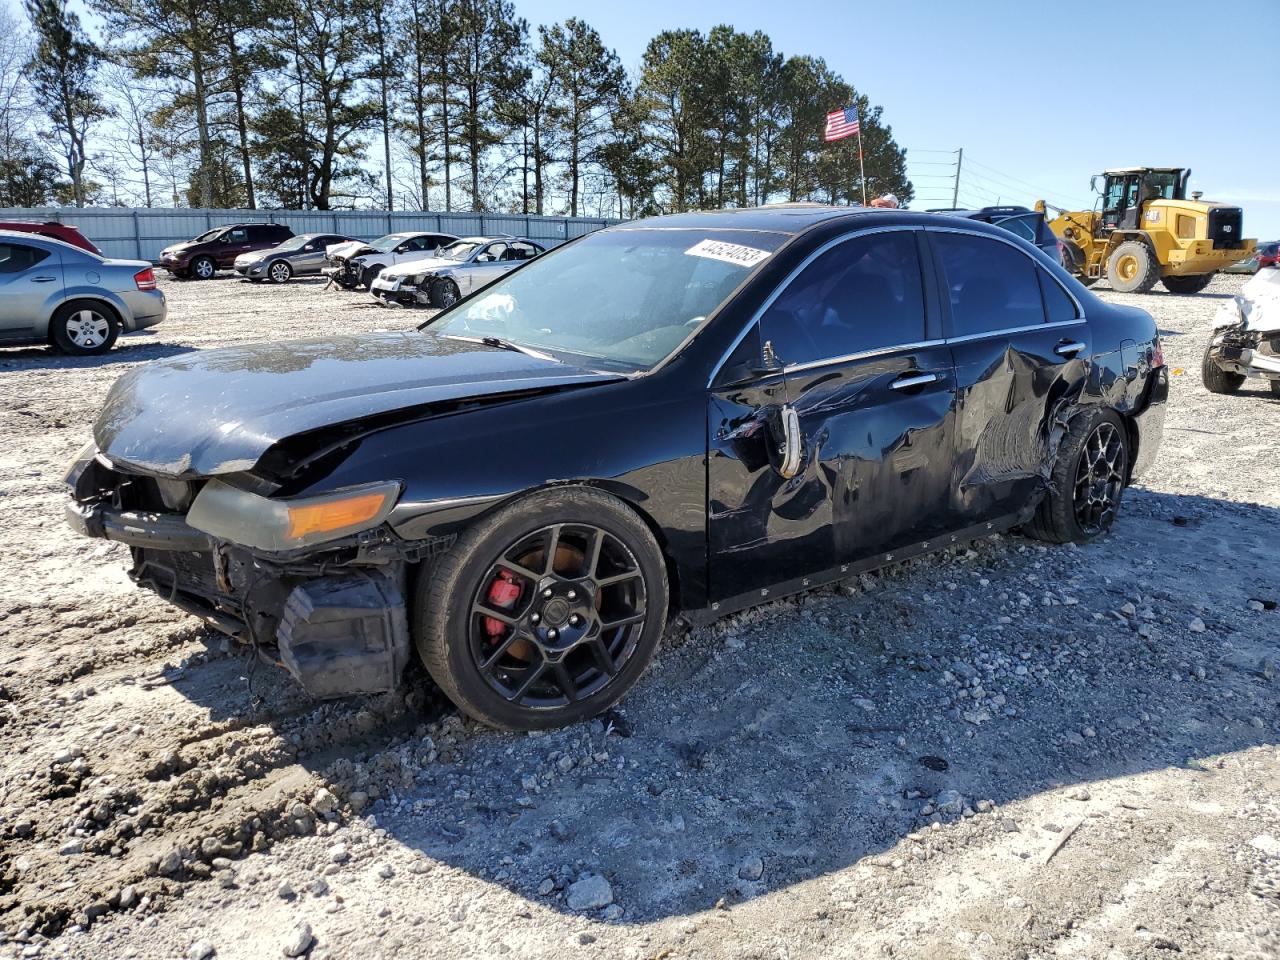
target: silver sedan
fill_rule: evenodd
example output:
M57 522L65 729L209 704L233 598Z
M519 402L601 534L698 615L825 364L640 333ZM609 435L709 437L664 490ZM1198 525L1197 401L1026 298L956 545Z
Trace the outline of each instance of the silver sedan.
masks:
M294 276L317 275L326 264L326 246L349 242L351 238L341 235L326 233L311 233L292 237L273 248L240 255L233 264L236 274L252 281L270 280L276 283L285 283Z
M464 238L438 250L433 257L408 260L383 270L370 285L370 291L377 300L407 304L421 303L443 308L451 306L464 296L483 287L546 251L544 247L528 239L506 236Z
M144 261L109 259L57 240L20 232L0 230L0 345L49 343L66 353L82 355L102 354L110 349L121 332L132 332L160 323L168 312L164 294L158 287L151 263Z

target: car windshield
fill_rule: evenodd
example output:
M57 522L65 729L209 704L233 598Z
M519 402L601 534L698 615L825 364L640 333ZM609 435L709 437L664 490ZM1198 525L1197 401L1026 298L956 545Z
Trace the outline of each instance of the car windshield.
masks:
M298 250L315 239L315 235L303 235L290 238L277 245L275 249L279 252L286 252Z
M221 227L210 230L203 234L197 236L191 242L195 243L211 241L222 234L226 228Z
M747 231L638 228L600 231L545 255L489 286L481 293L424 325L424 329L448 336L479 338L493 336L520 346L601 361L606 366L643 370L653 367L679 347L746 277L788 238L782 233Z
M437 252L436 256L445 259L460 261L466 260L471 254L480 244L472 241L459 241L442 248Z
M390 234L379 238L369 243L368 246L378 252L389 252L400 243L407 239L407 236L403 234Z

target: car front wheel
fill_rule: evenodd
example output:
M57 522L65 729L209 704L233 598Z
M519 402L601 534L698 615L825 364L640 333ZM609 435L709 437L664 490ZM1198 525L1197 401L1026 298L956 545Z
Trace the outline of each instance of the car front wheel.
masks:
M361 280L366 289L372 293L373 283L385 268L385 265L376 265L366 268L362 271Z
M473 717L498 728L523 731L552 728L598 714L619 700L638 679L655 652L666 623L669 596L666 567L653 533L633 511L611 496L587 488L566 488L534 493L484 518L463 534L453 548L418 577L414 611L415 643L427 670L455 705Z
M196 279L205 280L212 279L216 273L216 265L212 258L206 257L201 257L192 262L191 269L191 273Z
M1113 410L1097 410L1080 414L1071 420L1068 430L1059 447L1050 482L1050 489L1039 505L1033 518L1024 528L1024 533L1035 538L1056 543L1085 543L1107 533L1115 521L1129 474L1130 454L1125 424Z
M268 270L268 274L270 278L274 283L281 284L285 283L292 278L292 269L289 263L285 261L277 261L272 263Z
M50 324L51 337L55 345L63 352L74 355L95 355L104 353L111 349L119 333L119 322L113 313L104 306L88 301L73 301L60 307L53 317Z
M430 299L433 305L443 309L453 306L460 298L460 292L456 283L452 279L445 278L436 281L432 286Z

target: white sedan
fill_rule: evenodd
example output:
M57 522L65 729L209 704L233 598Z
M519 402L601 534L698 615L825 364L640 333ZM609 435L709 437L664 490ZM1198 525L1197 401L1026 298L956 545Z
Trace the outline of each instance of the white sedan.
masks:
M406 261L385 269L373 280L370 291L378 300L405 304L425 304L442 308L451 306L463 296L483 287L545 251L544 247L530 240L511 237L472 237L461 239L439 250L433 257Z

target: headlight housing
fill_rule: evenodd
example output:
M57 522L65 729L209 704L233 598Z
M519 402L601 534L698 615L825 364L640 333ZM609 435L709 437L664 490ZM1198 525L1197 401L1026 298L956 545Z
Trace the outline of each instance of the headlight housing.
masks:
M285 499L273 499L238 489L220 481L214 480L206 484L197 496L186 518L189 525L216 538L263 551L288 551L342 538L377 526L383 522L393 509L400 491L400 484L393 481L350 487L320 495Z

